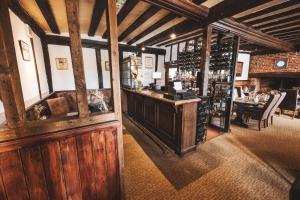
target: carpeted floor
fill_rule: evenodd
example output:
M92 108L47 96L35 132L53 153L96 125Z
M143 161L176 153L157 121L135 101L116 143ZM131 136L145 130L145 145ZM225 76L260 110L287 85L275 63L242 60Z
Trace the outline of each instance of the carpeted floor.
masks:
M228 199L233 200L250 200L254 199L263 200L279 200L288 199L290 187L296 176L300 175L300 120L296 119L292 120L288 117L275 117L275 121L274 125L260 132L258 132L256 127L246 129L235 126L232 127L232 133L223 135L215 138L203 144L199 145L197 151L180 158L172 152L164 154L159 147L124 116L123 121L125 130L124 135L125 170L124 175L126 199L130 200L135 199L147 200L158 199L168 199L172 200L179 199L191 199L212 200L217 199L224 200Z

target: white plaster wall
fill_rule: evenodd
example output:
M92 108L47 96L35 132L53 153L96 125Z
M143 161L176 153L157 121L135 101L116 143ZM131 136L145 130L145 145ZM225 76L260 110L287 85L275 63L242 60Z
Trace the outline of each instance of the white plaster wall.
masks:
M32 49L31 45L30 38L26 33L26 25L11 11L10 10L10 15L13 33L15 47L18 66L20 77L25 105L28 106L35 102L35 101L39 100L39 94L38 85L35 66ZM21 40L28 44L29 46L30 55L31 59L30 61L24 61L22 57L21 50L19 44L19 40Z
M39 37L37 35L33 34L33 39L35 51L37 65L39 77L40 85L42 96L47 96L45 95L49 94L49 89L48 85L46 72L45 67L44 58L41 41Z
M243 62L243 67L242 76L238 77L237 75L236 80L248 80L249 69L250 61L250 54L244 53L239 53L238 56L238 62Z
M101 50L101 65L102 69L103 81L103 87L106 88L111 88L111 82L110 75L110 71L106 71L105 68L105 62L108 61L109 61L108 52L108 50Z
M177 59L178 45L178 44L174 45L172 47L172 61L176 61Z
M143 86L149 86L150 83L154 83L154 79L152 78L152 74L155 70L156 56L154 54L150 54L142 53L142 65L143 79L142 84L143 82ZM153 62L152 63L152 68L150 69L146 69L145 64L145 58L147 57L151 57Z
M164 57L163 55L159 55L158 58L158 67L157 71L160 72L161 72L161 79L158 79L156 83L159 85L160 85L164 86L165 84L165 72L164 61Z
M166 48L166 53L165 58L165 62L169 62L170 60L170 52L171 54L170 50L171 52L171 47L169 46L167 47Z
M48 45L49 54L51 69L52 77L53 89L54 91L69 90L75 90L75 83L73 74L73 70L71 56L70 50L69 46L53 45ZM67 58L68 66L68 70L57 70L56 65L56 58Z
M83 55L84 66L86 85L87 89L98 89L99 87L98 75L97 66L96 53L95 49L91 48L84 48L82 49Z

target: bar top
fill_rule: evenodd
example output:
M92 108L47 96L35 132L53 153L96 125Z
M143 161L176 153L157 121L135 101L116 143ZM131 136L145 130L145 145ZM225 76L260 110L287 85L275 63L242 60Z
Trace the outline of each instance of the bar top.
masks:
M174 105L177 106L190 103L200 102L202 100L199 98L183 100L171 100L163 97L163 94L155 92L155 91L148 90L144 90L140 91L123 88L124 91L135 93L141 95L155 99L163 101Z

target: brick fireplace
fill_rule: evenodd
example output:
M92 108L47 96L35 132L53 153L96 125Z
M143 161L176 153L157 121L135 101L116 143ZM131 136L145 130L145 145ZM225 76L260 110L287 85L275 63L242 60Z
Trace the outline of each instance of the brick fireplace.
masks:
M246 81L237 81L235 86L241 86L246 85L254 87L258 90L261 88L265 88L278 89L282 88L289 89L293 87L300 87L300 52L289 52L287 53L281 53L275 54L261 55L251 56L250 60L249 75L249 79ZM280 69L275 68L275 59L286 59L288 60L286 68Z

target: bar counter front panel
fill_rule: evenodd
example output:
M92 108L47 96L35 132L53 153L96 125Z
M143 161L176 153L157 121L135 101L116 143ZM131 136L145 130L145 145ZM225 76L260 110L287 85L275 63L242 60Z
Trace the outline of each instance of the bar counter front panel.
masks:
M197 104L201 101L200 99L182 100L175 101L163 98L163 95L152 91L145 91L139 92L132 90L123 89L122 101L128 101L122 103L127 105L127 110L122 110L128 113L128 115L148 129L178 154L180 155L196 149L196 134L197 112Z

